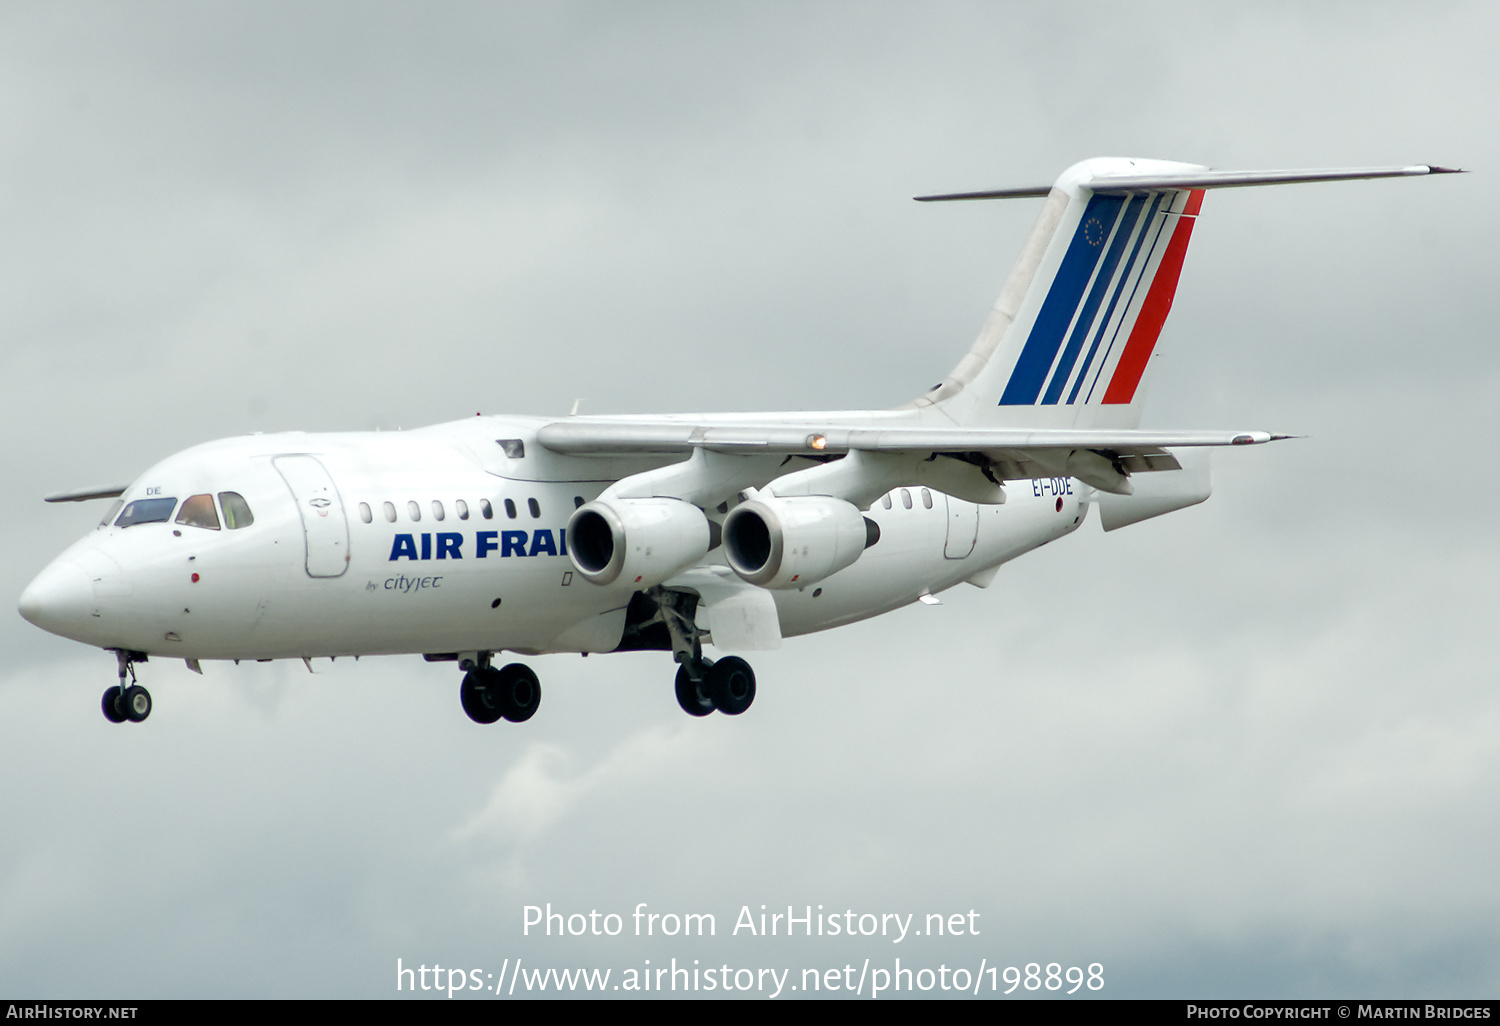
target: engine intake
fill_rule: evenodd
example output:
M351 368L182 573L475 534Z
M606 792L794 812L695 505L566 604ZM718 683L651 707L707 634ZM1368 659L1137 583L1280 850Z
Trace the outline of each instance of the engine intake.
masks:
M621 579L640 589L655 585L700 562L710 547L710 525L702 510L690 503L672 498L599 499L577 508L567 524L568 554L576 570L591 582L604 586Z
M865 548L879 539L879 529L852 504L837 498L812 496L785 498L770 497L748 501L730 510L724 521L723 544L730 567L747 582L771 589L800 587L817 582L854 563Z

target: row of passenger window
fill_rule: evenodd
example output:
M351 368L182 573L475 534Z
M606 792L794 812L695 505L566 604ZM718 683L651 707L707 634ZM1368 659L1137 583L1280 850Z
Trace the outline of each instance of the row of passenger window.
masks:
M405 505L406 518L412 522L420 522L423 518L423 507L417 500L410 500ZM458 520L470 520L471 510L469 505L463 498L453 501L453 512ZM432 520L441 521L446 520L447 510L442 501L433 499L429 507ZM388 500L379 505L386 522L397 523L398 515L397 506ZM495 511L489 499L480 499L477 505L480 517L487 520L494 519ZM370 503L360 502L358 507L361 520L368 525L374 521L374 511ZM542 514L539 501L535 497L526 499L527 510L532 519L540 519ZM507 498L502 501L506 517L513 520L518 518L518 509L515 500ZM575 507L583 504L583 498L575 496Z
M903 507L907 509L913 509L913 500L910 489L902 488L894 493L888 493L882 497L881 502L883 508L888 510L893 508L893 494L899 494ZM924 486L920 489L922 505L927 509L932 509L934 504L932 493Z
M127 504L117 499L101 522L101 527L113 521L114 526L122 528L149 523L163 523L172 519L173 510L177 508L177 500L174 496L135 500ZM191 496L183 501L175 519L176 524L211 530L221 530L221 519L212 494L205 493ZM226 491L218 493L219 505L223 512L223 526L233 530L250 526L255 520L248 504L240 494Z

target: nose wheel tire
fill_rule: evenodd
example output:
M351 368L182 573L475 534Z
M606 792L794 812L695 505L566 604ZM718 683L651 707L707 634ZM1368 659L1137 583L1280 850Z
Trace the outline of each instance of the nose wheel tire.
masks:
M677 672L675 688L677 700L682 709L690 715L697 717L705 716L713 712L716 707L713 699L705 690L706 674L713 663L706 660L698 667L698 680L694 680L688 663L680 664Z
M493 686L499 693L502 713L506 719L518 723L526 721L534 715L540 703L541 693L540 685L536 674L525 664L514 663L492 672L494 676Z
M749 664L739 657L729 656L716 661L709 669L705 681L705 688L716 708L727 715L739 715L749 708L755 698L755 676Z
M122 697L122 689L118 686L110 686L104 693L102 699L102 713L110 723L122 723L126 721L126 716L123 708Z
M466 674L461 684L460 693L461 704L466 714L477 723L488 724L496 722L504 714L498 689L490 686L494 671L486 669L476 669Z

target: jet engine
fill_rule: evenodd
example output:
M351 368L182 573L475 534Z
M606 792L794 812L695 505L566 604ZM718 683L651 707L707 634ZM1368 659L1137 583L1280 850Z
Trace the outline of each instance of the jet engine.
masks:
M862 552L880 538L878 526L846 500L824 496L780 498L776 497L757 498L734 507L726 516L723 527L723 544L730 567L747 582L771 589L800 587L823 579L854 563Z
M611 498L587 503L575 510L567 525L568 555L579 573L596 584L607 585L619 579L641 588L653 586L700 562L710 547L710 525L702 510L688 502L671 498Z

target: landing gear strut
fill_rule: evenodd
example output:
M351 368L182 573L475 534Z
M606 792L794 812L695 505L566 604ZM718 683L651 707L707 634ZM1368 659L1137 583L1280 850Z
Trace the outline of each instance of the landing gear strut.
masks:
M716 710L729 715L739 715L749 708L755 698L755 676L749 664L739 657L729 656L716 661L704 657L702 653L702 634L690 612L682 607L682 600L689 597L658 587L648 593L657 603L660 617L670 636L674 657L679 665L676 676L675 693L681 708L690 715L701 718Z
M119 685L108 688L103 695L101 704L104 715L111 723L142 722L149 716L152 708L152 700L148 691L136 682L134 663L146 659L143 654L118 650L116 654L119 668Z
M476 722L484 724L493 723L502 718L519 723L531 718L539 706L541 691L537 676L528 666L518 663L509 664L497 670L489 666L490 653L481 653L464 677L460 689L460 700L465 713Z

